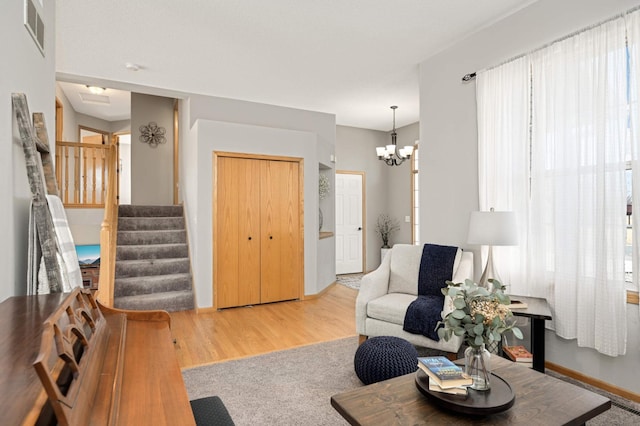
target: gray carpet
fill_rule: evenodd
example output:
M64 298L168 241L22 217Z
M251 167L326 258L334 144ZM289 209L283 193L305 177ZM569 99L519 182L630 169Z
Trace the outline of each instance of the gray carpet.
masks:
M352 274L336 275L336 282L347 287L358 290L360 287L361 278L365 274L360 273L356 274Z
M194 299L190 269L190 261L187 245L185 225L182 206L149 206L119 205L114 291L114 305L118 308L138 310L161 309L169 312L194 309Z
M337 393L362 386L353 370L353 357L357 348L357 337L348 338L254 357L197 367L183 370L183 375L190 398L195 399L208 396L218 395L227 407L237 426L250 425L343 425L347 424L330 404L330 397ZM614 405L610 410L586 423L590 426L640 424L640 415ZM631 409L637 408L638 404L596 389L592 389ZM555 373L555 377L567 379ZM577 385L584 386L579 381Z

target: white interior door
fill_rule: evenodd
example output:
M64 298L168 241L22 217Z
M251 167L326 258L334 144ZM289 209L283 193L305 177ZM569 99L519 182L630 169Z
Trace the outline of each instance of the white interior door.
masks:
M336 274L358 273L363 272L363 174L337 172L335 188L336 204Z

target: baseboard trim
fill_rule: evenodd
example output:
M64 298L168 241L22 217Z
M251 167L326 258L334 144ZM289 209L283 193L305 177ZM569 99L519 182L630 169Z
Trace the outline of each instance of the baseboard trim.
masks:
M334 282L318 293L309 295L305 295L303 299L301 300L310 300L315 299L320 297L329 291L333 286L337 285L337 282L334 281Z
M640 403L640 394L635 393L592 377L587 376L582 373L575 371L554 363L547 361L545 363L545 367L551 370L590 385L627 399Z
M209 313L218 311L216 308L212 307L208 307L204 308L196 308L196 313L199 314Z

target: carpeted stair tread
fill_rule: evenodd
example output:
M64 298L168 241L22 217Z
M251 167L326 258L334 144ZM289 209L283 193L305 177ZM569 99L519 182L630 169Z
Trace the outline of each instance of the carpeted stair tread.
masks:
M183 258L153 259L127 260L121 260L116 263L115 278L138 277L145 276L162 275L182 273L188 273L190 269L189 259L185 257Z
M191 290L186 291L174 291L140 295L134 296L114 297L114 303L115 307L120 309L141 310L165 310L169 312L189 310L194 309L193 295Z
M114 305L119 308L139 310L160 309L170 311L194 309L194 302L188 245L182 206L151 206L121 205L119 209L114 287Z
M115 284L114 297L135 296L156 293L182 291L191 289L191 277L189 273L176 273L176 274L135 277L115 278Z
M184 229L184 217L120 217L118 220L118 231L153 230Z
M183 207L179 205L175 206L150 206L128 205L120 205L118 216L121 217L183 217Z
M154 244L161 244L182 243L186 242L186 230L146 230L144 231L118 231L117 240L117 245L131 245Z
M188 257L189 256L187 243L178 243L176 244L158 244L136 245L130 245L118 246L116 252L116 261L126 260L149 259L176 258Z

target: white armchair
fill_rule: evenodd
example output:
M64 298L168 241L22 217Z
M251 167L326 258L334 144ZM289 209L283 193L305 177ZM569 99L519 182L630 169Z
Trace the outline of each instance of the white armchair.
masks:
M396 244L385 256L380 266L375 270L363 277L356 301L356 328L363 342L366 337L381 336L394 336L402 338L415 345L455 353L459 350L463 338L454 336L448 341L443 340L435 341L422 335L409 333L403 330L404 318L408 307L418 296L418 279L423 246L403 244ZM473 280L473 253L458 249L453 266L453 282L461 282L468 278ZM444 304L444 315L452 310L451 300L447 297Z

